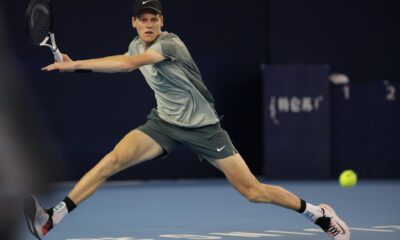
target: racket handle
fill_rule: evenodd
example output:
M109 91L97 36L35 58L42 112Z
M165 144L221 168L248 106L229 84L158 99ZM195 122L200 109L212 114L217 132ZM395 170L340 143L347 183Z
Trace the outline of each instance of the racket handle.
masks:
M63 62L63 57L61 53L58 48L54 51L52 51L56 62ZM74 73L90 73L94 71L87 69L81 69L79 70L75 70Z
M61 53L58 48L54 51L52 51L54 56L55 61L58 62L63 62L63 57Z

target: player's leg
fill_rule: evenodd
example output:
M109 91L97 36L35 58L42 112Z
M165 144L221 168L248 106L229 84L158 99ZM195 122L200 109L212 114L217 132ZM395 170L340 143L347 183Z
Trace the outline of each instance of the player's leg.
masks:
M210 160L209 162L222 171L234 188L236 189L251 202L262 203L269 203L297 211L301 213L310 220L317 224L335 240L350 240L350 234L349 229L347 226L336 214L332 208L326 205L315 206L306 202L282 187L264 184L260 183L251 172L240 154L235 154L226 158L218 160Z
M301 199L283 188L278 186L268 185L260 183L251 172L239 153L223 159L209 162L222 171L234 188L251 202L262 203L269 203L297 211L301 209Z
M116 146L113 150L109 153L79 181L68 195L68 196L75 204L79 204L84 200L94 193L101 184L105 182L107 178L127 168L148 160L155 158L163 153L163 149L160 145L147 135L139 130L134 130L127 134Z
M140 163L144 161L152 159L162 154L164 150L157 142L140 130L134 130L129 133L116 145L114 149L103 158L99 163L83 176L64 200L55 207L46 211L42 209L37 200L32 196L27 199L24 204L24 209L30 230L38 239L47 234L48 231L52 229L53 225L58 223L79 204L90 196L112 175L122 170Z

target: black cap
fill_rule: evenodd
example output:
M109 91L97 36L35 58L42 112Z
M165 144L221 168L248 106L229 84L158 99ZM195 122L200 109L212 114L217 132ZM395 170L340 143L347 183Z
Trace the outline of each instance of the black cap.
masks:
M133 5L133 16L137 16L138 15L144 10L148 9L153 10L158 13L161 14L162 12L162 6L159 0L136 0Z

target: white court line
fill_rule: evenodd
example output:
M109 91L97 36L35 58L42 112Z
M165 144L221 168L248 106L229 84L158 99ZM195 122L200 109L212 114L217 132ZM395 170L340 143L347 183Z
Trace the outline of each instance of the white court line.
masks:
M256 238L261 237L280 237L283 235L271 234L258 233L240 232L231 232L229 233L211 233L209 234L216 235L225 236L242 237Z
M298 232L282 231L268 230L263 232L273 233L282 234L297 235L306 235L308 236L315 235L317 234L311 233Z
M312 228L310 229L304 229L304 231L311 232L325 233L324 232L322 229L318 228Z
M381 229L385 229L390 228L388 229L392 228L390 229L400 230L400 225L389 225L387 226L374 226L373 228Z
M107 237L104 237L100 238L69 238L65 240L155 240L153 239L136 239L132 237L123 237L115 238Z
M168 238L185 239L191 239L204 240L221 239L221 237L211 236L203 235L199 235L181 234L170 234L166 235L158 235L163 238Z
M350 228L350 230L363 231L378 232L395 232L392 230L379 229L363 228Z

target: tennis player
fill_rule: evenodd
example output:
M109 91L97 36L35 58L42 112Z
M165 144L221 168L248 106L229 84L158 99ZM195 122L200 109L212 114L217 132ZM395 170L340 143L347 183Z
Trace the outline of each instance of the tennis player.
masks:
M128 72L139 69L154 92L157 102L157 109L153 109L149 115L146 123L128 133L101 161L82 177L65 199L51 209L44 210L34 196L27 198L24 205L25 213L32 234L40 239L82 202L89 197L112 175L142 162L159 157L164 157L170 153L177 147L184 144L194 151L200 159L204 159L223 172L234 188L250 201L257 203L268 203L297 211L319 226L335 240L350 240L350 234L348 226L339 218L331 207L325 204L315 205L308 203L281 187L263 184L258 181L250 171L242 157L232 143L226 131L221 127L218 115L215 110L213 97L204 84L200 73L187 48L178 36L161 30L164 24L161 3L157 0L137 0L133 6L132 26L137 30L138 36L130 43L127 54L119 55L96 59L77 61L72 61L67 55L63 55L65 61L54 63L43 68L44 71L55 71L70 72L83 69L98 72Z

